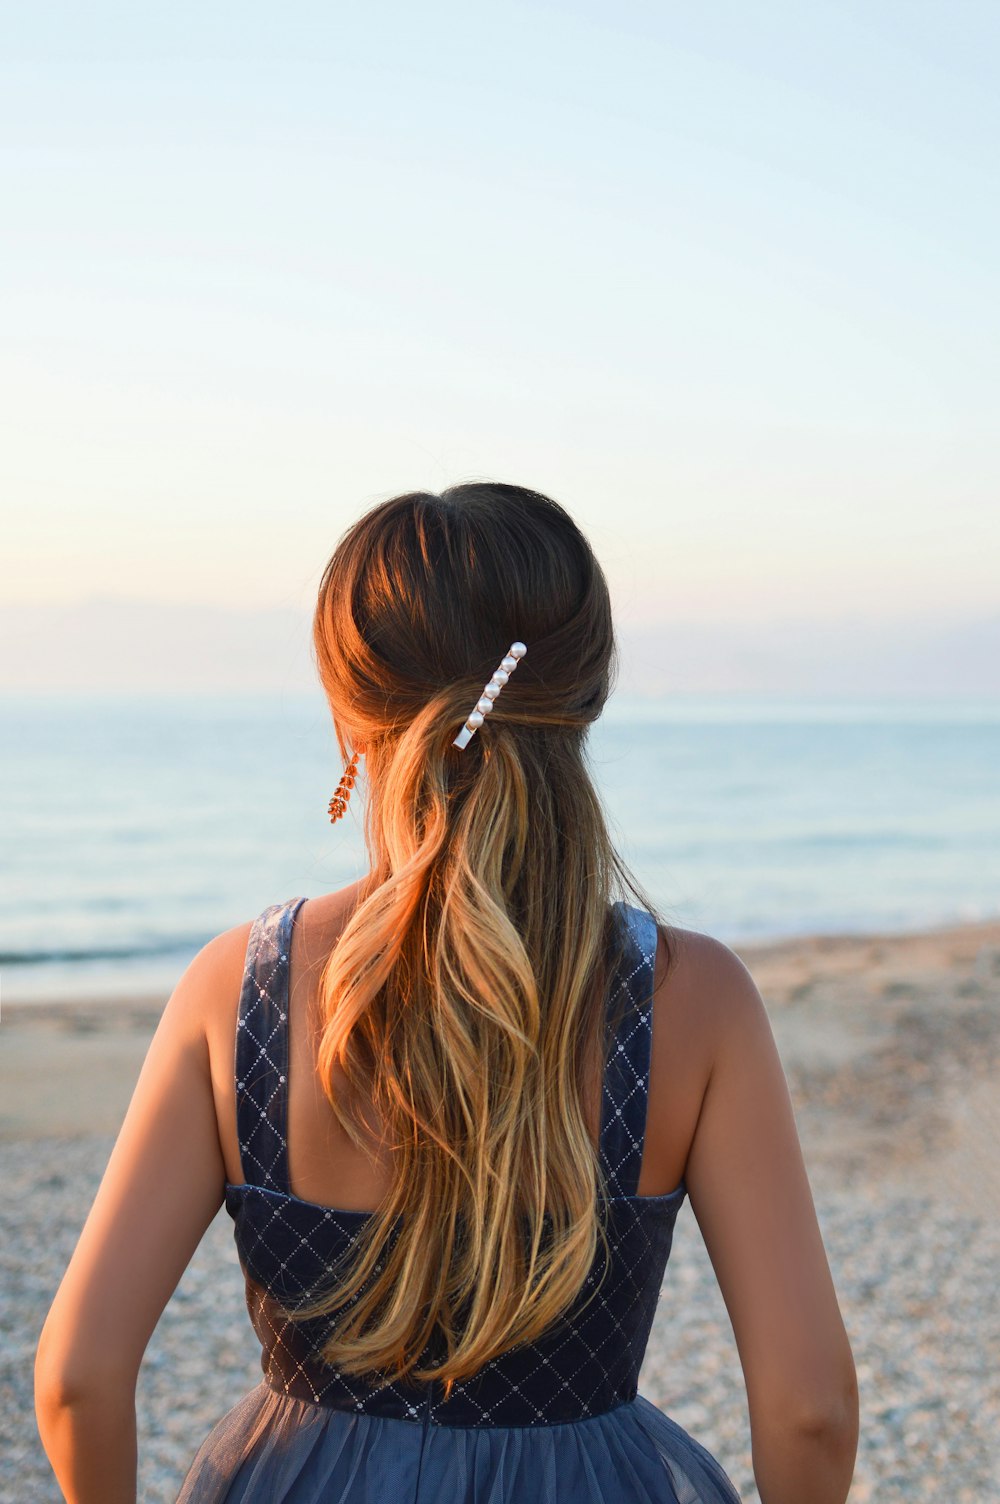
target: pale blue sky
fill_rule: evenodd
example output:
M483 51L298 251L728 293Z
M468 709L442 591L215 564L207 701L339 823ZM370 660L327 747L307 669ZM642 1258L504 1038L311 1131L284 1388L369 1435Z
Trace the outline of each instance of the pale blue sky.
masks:
M169 604L308 609L324 562L344 527L370 502L396 491L485 476L528 483L557 497L580 519L607 568L623 623L637 629L806 618L963 624L998 616L997 398L1000 8L986 4L465 4L76 6L6 7L0 38L0 219L5 307L0 376L6 603L68 606L111 595Z

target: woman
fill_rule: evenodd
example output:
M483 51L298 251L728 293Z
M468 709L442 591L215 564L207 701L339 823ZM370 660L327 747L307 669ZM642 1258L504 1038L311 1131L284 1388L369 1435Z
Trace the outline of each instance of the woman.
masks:
M314 624L315 653L346 769L329 811L342 815L364 755L369 875L341 893L280 903L203 948L168 1001L100 1189L39 1340L35 1402L44 1445L70 1504L133 1504L136 1484L135 1385L144 1349L170 1294L223 1200L232 1216L265 1378L217 1423L194 1457L178 1499L185 1504L300 1501L628 1501L738 1501L721 1464L636 1388L679 1206L689 1196L732 1319L748 1390L755 1472L763 1504L844 1504L858 1439L856 1376L810 1195L783 1073L758 990L737 955L710 936L662 924L612 847L586 763L585 736L611 691L616 652L606 582L583 535L555 501L512 485L474 484L401 496L371 509L342 539L322 578Z

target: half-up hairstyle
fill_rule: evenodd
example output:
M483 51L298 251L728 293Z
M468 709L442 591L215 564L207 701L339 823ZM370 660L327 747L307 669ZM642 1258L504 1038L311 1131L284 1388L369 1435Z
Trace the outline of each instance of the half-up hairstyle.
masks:
M606 991L620 952L611 903L628 892L656 914L614 849L586 760L585 737L611 691L617 657L607 583L585 537L559 503L532 491L500 483L471 483L436 494L408 493L377 505L347 530L323 573L314 620L314 652L343 758L363 744L366 776L365 835L371 871L322 974L319 1073L333 1112L359 1148L370 1148L361 1103L372 1103L383 1125L392 1164L392 1186L350 1249L353 1261L333 1289L295 1307L292 1320L338 1315L321 1356L345 1372L453 1385L504 1351L533 1341L574 1303L606 1238L603 1212L607 1197L592 1113L604 1069ZM518 638L528 649L482 727L463 750L451 745L501 658ZM419 1366L435 1333L442 1361ZM348 1087L334 1092L335 1067Z

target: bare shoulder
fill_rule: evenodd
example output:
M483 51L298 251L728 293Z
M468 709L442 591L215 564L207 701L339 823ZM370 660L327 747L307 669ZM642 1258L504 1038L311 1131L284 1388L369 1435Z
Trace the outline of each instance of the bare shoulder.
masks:
M659 940L657 961L658 971L662 965L664 975L676 973L690 983L696 980L718 984L732 983L736 979L753 982L749 970L739 955L725 942L707 933L674 925L658 925Z
M640 1189L655 1194L674 1187L690 1170L690 1155L711 1082L733 1034L733 1016L740 1013L749 978L741 961L727 945L708 934L672 925L659 925L654 981L647 1143Z
M654 1005L656 1019L670 1020L660 1037L668 1030L700 1044L700 1053L711 1053L728 1036L766 1020L766 1011L754 978L740 956L725 942L707 933L672 925L659 925L656 962Z
M233 927L213 937L195 954L178 980L164 1013L165 1018L169 1013L177 1027L190 1036L201 1036L210 1043L217 1026L217 1020L234 986L239 993L251 927L249 923Z
M193 1025L201 1028L212 1052L219 1060L228 1061L231 1057L235 1034L239 1000L246 968L248 947L255 918L227 928L207 942L192 960L182 980ZM356 883L340 890L308 899L301 909L296 924L296 939L308 956L321 955L331 934L336 935L350 909L360 884Z

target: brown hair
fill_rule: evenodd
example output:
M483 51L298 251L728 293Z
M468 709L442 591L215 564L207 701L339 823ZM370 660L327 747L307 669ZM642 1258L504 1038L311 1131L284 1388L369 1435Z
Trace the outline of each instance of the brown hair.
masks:
M606 991L618 944L610 910L614 895L630 893L656 913L614 849L587 764L585 736L611 691L618 660L607 584L588 542L564 509L550 498L514 485L481 482L398 496L373 507L344 534L323 573L314 620L314 652L344 760L360 741L366 757L365 835L371 869L356 906L323 970L319 1072L334 1113L360 1148L367 1142L355 1100L372 1102L385 1126L393 1164L393 1186L350 1250L354 1262L334 1288L296 1307L292 1320L340 1313L321 1354L345 1372L454 1383L509 1348L533 1341L574 1302L592 1267L599 1241L609 1250L602 1215L608 1192L585 1115L603 1070ZM451 744L509 645L520 638L528 649L484 724L463 751ZM417 1366L435 1330L445 1338L441 1363ZM349 1101L331 1089L335 1063L348 1082Z

